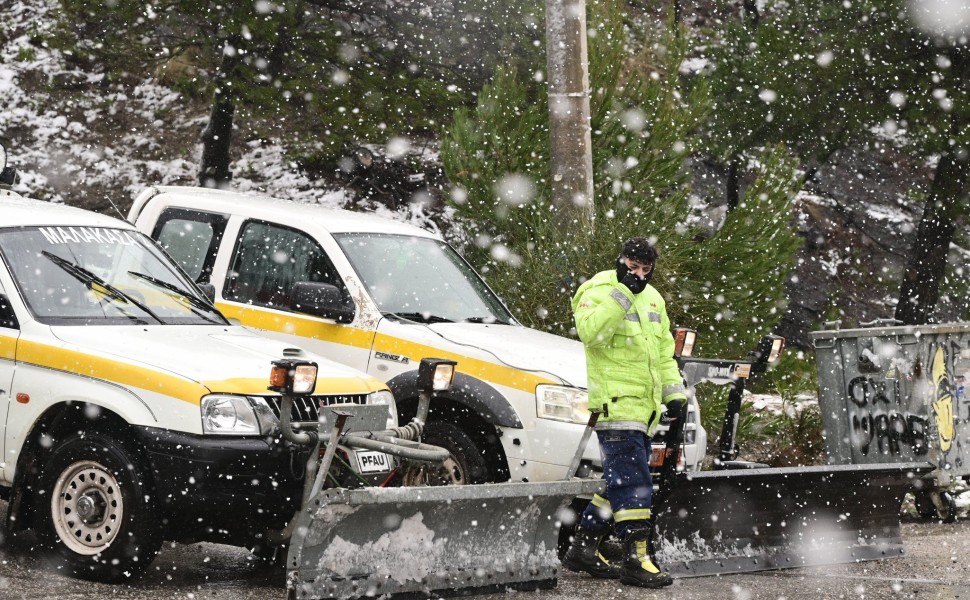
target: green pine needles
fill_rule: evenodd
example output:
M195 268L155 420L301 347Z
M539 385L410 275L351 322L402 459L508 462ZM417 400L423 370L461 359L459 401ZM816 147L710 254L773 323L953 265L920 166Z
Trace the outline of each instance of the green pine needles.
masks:
M800 243L790 224L791 202L797 189L794 162L781 147L766 149L757 160L758 178L718 231L706 238L691 224L690 177L685 162L700 140L696 133L710 106L705 82L683 80L678 73L688 47L683 40L667 33L632 49L618 9L600 3L591 7L589 47L594 178L595 232L556 230L550 211L548 116L545 85L532 75L537 69L521 65L501 69L481 93L476 108L460 110L442 140L442 161L454 188L449 201L459 227L453 235L473 265L481 271L522 322L537 328L568 336L574 324L568 302L580 283L598 271L612 267L619 247L626 238L642 234L655 238L661 257L653 283L666 296L672 322L699 329L706 355L738 354L740 349L751 349L762 335L769 332L785 311L785 282Z

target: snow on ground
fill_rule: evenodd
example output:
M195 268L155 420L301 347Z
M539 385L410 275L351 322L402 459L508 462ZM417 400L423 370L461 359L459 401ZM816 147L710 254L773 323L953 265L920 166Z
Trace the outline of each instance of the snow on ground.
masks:
M769 394L755 394L745 391L743 401L745 406L744 410L758 413L767 412L776 415L783 413L793 416L808 406L819 403L817 399L814 395L806 393L801 393L796 396L793 401L787 401L780 396Z
M683 74L688 74L701 73L710 66L710 62L707 58L701 57L696 58L689 58L684 60L679 67L679 72Z

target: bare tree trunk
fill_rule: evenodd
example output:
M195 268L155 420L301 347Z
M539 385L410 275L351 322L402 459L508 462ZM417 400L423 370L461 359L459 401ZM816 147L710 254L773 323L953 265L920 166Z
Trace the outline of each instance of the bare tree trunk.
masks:
M235 105L234 95L231 86L232 74L238 61L235 55L225 54L218 70L209 121L201 136L203 147L199 178L200 185L207 187L225 187L231 179L230 162L230 151Z
M945 273L950 245L956 229L956 220L962 203L967 199L968 163L949 152L941 157L935 175L903 278L895 318L906 324L914 325L926 323L939 298L940 283Z
M735 149L728 163L728 171L726 183L725 197L728 214L738 207L740 201L740 180L742 165L741 149ZM744 23L754 29L759 25L760 17L756 0L742 0L743 11L742 18Z
M743 8L745 17L754 29L758 26L760 19L760 12L759 12L756 0L743 0Z
M741 159L739 155L735 154L730 160L728 168L728 173L726 183L726 200L727 210L729 213L737 207L740 201L740 181Z

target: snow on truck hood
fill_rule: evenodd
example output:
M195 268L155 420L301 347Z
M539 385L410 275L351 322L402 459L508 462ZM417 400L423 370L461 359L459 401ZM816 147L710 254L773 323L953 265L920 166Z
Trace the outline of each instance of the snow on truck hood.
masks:
M539 377L549 379L548 383L565 384L583 388L587 387L585 353L581 342L518 325L459 323L441 323L430 325L432 329L451 341L462 345L457 351L479 359L530 372ZM478 348L483 352L476 352L467 346Z
M53 335L69 346L67 350L81 357L88 354L103 357L105 361L93 361L86 367L94 372L79 373L114 381L112 363L123 370L128 365L148 371L145 381L137 387L152 390L151 372L157 372L160 378L175 376L200 384L212 393L266 394L272 360L284 358L284 349L293 349L293 345L257 336L240 327L180 326L98 326L74 327L56 326L51 328ZM319 368L316 394L360 394L387 388L379 380L354 369L303 351L296 357L316 362ZM84 361L80 359L78 371L85 369Z

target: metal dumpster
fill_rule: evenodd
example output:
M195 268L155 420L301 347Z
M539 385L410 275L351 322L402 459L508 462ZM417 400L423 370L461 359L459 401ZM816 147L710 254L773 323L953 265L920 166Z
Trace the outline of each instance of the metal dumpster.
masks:
M970 322L919 326L867 326L856 329L831 329L811 333L816 352L819 381L819 395L829 464L903 463L926 461L937 467L924 478L916 499L917 510L925 517L936 515L945 520L952 520L965 499L956 500L948 490L956 480L966 480L970 474L970 399L965 392L966 381L970 374Z

